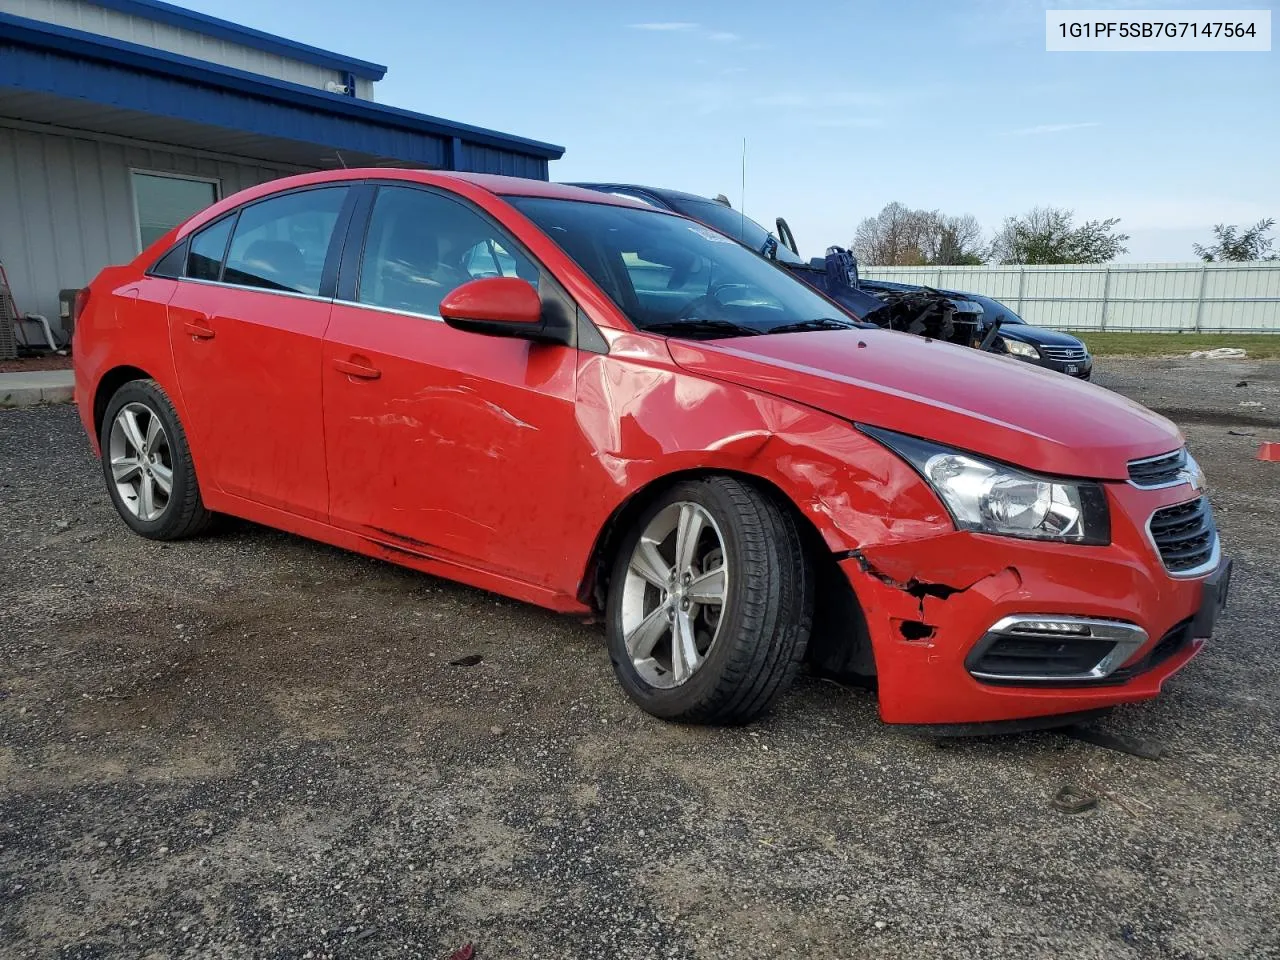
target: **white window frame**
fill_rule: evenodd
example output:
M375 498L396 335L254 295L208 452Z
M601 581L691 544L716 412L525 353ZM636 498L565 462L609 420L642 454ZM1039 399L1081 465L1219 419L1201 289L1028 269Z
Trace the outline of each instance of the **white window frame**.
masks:
M221 179L154 169L135 167L129 167L129 189L135 232L135 246L138 254L144 249L141 238L141 229L140 212L137 199L135 174L165 178L207 183L212 184L214 189L213 204L223 199Z

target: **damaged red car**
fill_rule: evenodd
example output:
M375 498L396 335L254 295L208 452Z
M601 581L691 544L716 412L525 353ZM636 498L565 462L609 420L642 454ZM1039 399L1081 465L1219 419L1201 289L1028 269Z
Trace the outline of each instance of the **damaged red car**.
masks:
M689 219L595 192L519 179L380 169L311 174L258 186L217 203L147 248L131 265L103 270L79 302L74 346L79 413L101 457L106 488L123 521L142 536L169 540L200 533L218 513L242 517L564 612L604 617L612 662L623 688L647 712L679 721L744 722L775 704L803 663L874 677L886 722L959 725L1072 716L1153 696L1206 642L1230 581L1201 474L1172 423L1108 391L999 356L889 331L859 329L835 304L743 246Z

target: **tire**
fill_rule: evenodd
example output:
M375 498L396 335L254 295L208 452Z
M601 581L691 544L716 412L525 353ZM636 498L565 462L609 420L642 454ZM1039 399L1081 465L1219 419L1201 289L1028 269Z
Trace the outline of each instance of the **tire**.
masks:
M643 511L623 541L612 570L607 613L608 644L614 669L624 690L644 711L663 719L690 723L743 724L768 711L789 687L803 659L812 624L815 576L793 515L760 490L737 479L723 476L679 482ZM693 564L682 565L677 552L690 538L680 533L695 529L699 515L703 521L693 549L685 549ZM679 588L669 575L676 569L690 573ZM691 640L697 656L689 654L689 644L676 645L676 633ZM678 632L676 616L687 615ZM659 540L674 521L675 530ZM719 592L720 602L709 599Z
M119 388L107 405L100 432L103 474L110 498L122 519L134 532L149 539L167 541L195 536L208 528L214 516L203 505L185 432L170 399L154 380L134 380ZM142 493L144 485L150 484L151 496L149 503ZM144 442L143 456L138 456L138 438ZM167 477L170 489L166 494L163 487Z

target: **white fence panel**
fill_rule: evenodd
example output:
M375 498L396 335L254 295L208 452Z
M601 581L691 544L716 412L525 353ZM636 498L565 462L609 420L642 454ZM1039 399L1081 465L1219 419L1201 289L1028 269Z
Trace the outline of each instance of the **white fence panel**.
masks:
M1032 266L994 265L971 267L861 267L863 277L983 294L1002 301L1030 323L1062 329L1106 331L1280 333L1280 262L1220 264L1178 263Z

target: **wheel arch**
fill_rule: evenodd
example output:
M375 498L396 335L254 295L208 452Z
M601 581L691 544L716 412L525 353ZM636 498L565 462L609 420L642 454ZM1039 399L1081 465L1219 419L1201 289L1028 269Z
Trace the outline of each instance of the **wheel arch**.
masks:
M138 367L130 365L119 365L108 370L100 379L94 391L92 409L94 433L94 438L100 438L107 406L116 392L127 383L137 380L154 379L150 373Z
M793 517L804 547L814 564L818 579L817 600L808 658L817 667L837 673L875 674L875 666L865 616L855 593L821 531L786 491L772 480L744 470L721 467L700 467L674 471L653 479L626 498L615 508L597 535L578 591L578 599L602 617L606 609L610 576L618 550L628 531L647 507L664 492L680 482L715 476L728 476L757 488Z

